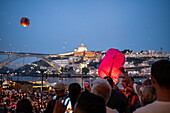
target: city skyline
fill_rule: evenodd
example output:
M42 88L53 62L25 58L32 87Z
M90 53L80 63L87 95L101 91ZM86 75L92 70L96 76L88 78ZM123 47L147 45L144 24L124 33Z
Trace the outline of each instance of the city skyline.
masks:
M1 0L0 3L0 51L14 51L36 53L58 54L72 51L82 43L87 46L88 51L102 50L106 51L111 48L115 48L121 50L128 49L136 51L134 52L139 52L142 50L153 50L160 51L161 47L163 52L170 52L170 47L169 43L170 41L170 36L169 32L170 28L170 6L170 1L166 0L157 0L159 1L151 0L143 0L135 1L137 0L122 1L110 0L104 1L100 0L88 1L77 1L79 0L71 1L38 1L15 1ZM21 17L27 17L30 21L30 25L27 27L23 27L20 23Z

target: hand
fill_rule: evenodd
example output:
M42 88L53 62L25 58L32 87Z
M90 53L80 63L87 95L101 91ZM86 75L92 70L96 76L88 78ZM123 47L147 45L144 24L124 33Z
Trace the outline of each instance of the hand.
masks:
M121 82L121 84L125 89L127 87L126 84L127 83Z
M123 73L125 73L124 67L120 67L119 70Z
M64 104L66 99L65 97L62 104L61 100L62 102L62 99L56 100L55 106L53 112L54 113L64 113L66 109L69 102L69 99L66 104L65 106Z

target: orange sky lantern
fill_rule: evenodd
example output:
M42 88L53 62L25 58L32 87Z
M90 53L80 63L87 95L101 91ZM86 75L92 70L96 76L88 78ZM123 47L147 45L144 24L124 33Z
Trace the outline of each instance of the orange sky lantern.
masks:
M20 22L24 27L28 27L30 24L30 20L26 17L22 17L20 21Z
M119 50L115 49L109 49L106 54L101 63L99 67L98 73L101 78L103 78L107 76L111 77L115 83L118 83L120 74L121 74L121 71L118 69L123 66L125 62L125 58L124 54L122 54Z

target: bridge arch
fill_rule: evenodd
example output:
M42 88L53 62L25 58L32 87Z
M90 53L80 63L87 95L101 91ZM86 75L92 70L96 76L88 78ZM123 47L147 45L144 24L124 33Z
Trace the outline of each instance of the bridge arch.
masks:
M1 62L0 63L0 69L9 63L18 59L26 57L32 57L37 58L44 61L49 64L49 65L53 67L58 71L59 71L60 66L57 64L53 65L55 64L52 64L50 59L46 58L48 56L34 55L16 55L12 57L9 57L9 59L6 59Z

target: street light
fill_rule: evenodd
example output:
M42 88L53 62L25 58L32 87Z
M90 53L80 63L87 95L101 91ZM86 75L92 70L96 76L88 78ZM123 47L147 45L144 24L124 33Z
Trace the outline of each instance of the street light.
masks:
M18 76L19 72L17 72L17 92L18 90Z
M45 71L47 70L43 67L40 67L41 77L41 109L42 107L42 101L43 89L43 77L44 71Z
M8 67L7 76L7 81L8 81L9 69Z
M1 88L3 84L2 75L3 77L3 73L0 73L1 75Z

